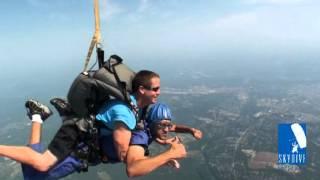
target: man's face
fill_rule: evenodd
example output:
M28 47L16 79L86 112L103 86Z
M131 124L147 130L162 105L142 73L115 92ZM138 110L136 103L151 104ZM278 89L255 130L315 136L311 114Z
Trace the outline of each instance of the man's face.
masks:
M169 135L170 128L172 127L172 124L170 120L161 120L161 121L156 123L154 129L156 138L158 138L162 140L166 140L166 139L170 138Z
M155 77L150 80L150 86L148 87L143 87L144 95L145 98L144 98L147 104L153 104L157 102L157 99L160 94L160 78L156 77Z

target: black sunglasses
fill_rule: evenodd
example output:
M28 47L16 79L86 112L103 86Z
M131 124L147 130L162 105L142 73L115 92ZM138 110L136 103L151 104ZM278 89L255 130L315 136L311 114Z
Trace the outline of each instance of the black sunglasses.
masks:
M144 86L145 89L156 92L160 89L160 86L156 87L146 87Z

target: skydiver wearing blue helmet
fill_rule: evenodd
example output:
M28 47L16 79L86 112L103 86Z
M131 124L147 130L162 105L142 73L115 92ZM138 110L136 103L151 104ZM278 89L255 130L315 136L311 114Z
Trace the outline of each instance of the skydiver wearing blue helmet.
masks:
M200 130L179 125L175 125L171 123L172 115L170 110L166 104L158 103L151 107L146 119L146 124L147 124L143 130L137 130L132 132L129 149L125 161L127 168L127 175L130 177L140 176L145 175L164 165L170 165L176 168L181 167L176 159L180 159L186 157L186 151L184 146L181 142L179 138L175 138L167 139L170 131L191 133L196 139L200 139L203 136ZM66 176L80 169L82 165L81 160L74 156L69 156L46 172L41 172L23 163L23 174L25 179L58 179ZM36 148L41 146L40 138L41 140L41 123L32 120L31 136L29 142L32 148ZM154 139L161 144L169 144L170 146L166 151L152 157L147 157L148 147ZM52 113L45 105L35 101L30 101L30 105L29 110L32 107L37 109L37 112L40 112L39 118L47 119ZM102 136L99 140L105 158L102 162L108 162L108 158L110 151L110 143L113 143L112 138Z
M131 143L127 156L127 166L130 168L132 166L139 169L138 172L141 168L141 172L146 172L146 168L150 170L150 173L154 169L154 165L157 165L157 163L152 164L152 163L148 166L144 166L140 164L135 163L145 158L145 153L148 152L148 147L153 140L161 144L172 144L172 142L176 142L181 143L181 140L177 137L170 137L169 134L171 132L185 133L189 133L193 135L198 140L202 138L202 132L197 129L182 125L176 125L172 123L173 117L171 111L167 105L162 103L155 103L150 109L147 116L146 121L147 125L145 130L139 130L132 133L131 140L136 139L140 141L140 145L132 145ZM180 168L180 164L174 158L169 161L165 163L176 168ZM169 150L163 153L170 153L170 148Z
M186 126L182 125L176 125L172 123L173 116L172 115L171 111L167 105L163 103L158 103L154 105L153 105L149 112L146 120L149 126L153 131L151 132L155 133L153 137L157 137L156 140L160 143L164 141L160 141L158 140L163 140L168 138L168 133L161 133L158 131L162 130L164 132L170 132L185 133L189 133L195 137L198 140L202 138L202 133L200 130Z

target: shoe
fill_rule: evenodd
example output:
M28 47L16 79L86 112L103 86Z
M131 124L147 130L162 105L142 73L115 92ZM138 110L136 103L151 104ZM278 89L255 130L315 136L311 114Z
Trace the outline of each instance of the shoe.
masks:
M59 98L54 98L50 100L50 103L55 107L58 112L60 116L68 116L73 115L73 112L70 105L65 99Z
M32 119L32 115L37 114L39 114L40 115L42 120L44 121L45 120L50 116L53 114L51 110L45 105L44 105L37 101L32 99L30 99L26 101L25 106L27 110L27 114L29 117L31 121Z

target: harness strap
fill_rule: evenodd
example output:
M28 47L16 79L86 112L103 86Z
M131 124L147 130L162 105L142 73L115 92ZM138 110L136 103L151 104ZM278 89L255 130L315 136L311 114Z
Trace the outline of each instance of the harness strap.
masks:
M149 127L148 129L147 126L146 121L147 115L149 112L151 106L149 105L145 107L142 110L141 115L138 122L137 121L137 125L135 129L136 130L144 130L149 131Z
M117 61L117 63L116 63L111 66L112 70L112 74L113 73L119 87L122 94L123 94L125 102L129 105L130 108L134 113L136 120L137 125L139 122L139 117L138 112L139 110L137 106L132 102L129 96L129 95L126 90L126 83L120 80L120 79L115 67L117 64L121 63L121 59L115 58Z
M121 92L123 95L126 102L130 104L131 101L126 91L126 83L120 80L119 76L115 68L115 65L118 65L116 64L113 65L111 66L113 71L114 76L116 80Z

